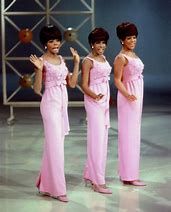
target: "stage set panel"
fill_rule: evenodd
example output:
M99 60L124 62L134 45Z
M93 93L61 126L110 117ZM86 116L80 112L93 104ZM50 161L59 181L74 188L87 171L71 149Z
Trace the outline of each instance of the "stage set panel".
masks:
M94 0L72 0L72 4L66 0L44 0L46 1L34 0L27 1L19 0L1 0L1 11L2 55L3 92L3 104L10 107L10 116L7 121L8 124L13 124L15 118L14 111L14 107L34 107L39 106L41 98L33 93L34 69L29 60L29 55L34 54L41 56L44 51L39 41L39 32L42 26L49 24L57 25L63 34L63 39L60 54L64 57L68 67L72 71L72 59L69 48L70 46L77 49L82 60L89 51L89 45L87 39L88 33L95 27L94 18ZM80 84L81 72L80 70L78 83L75 90L68 88L69 100L69 106L83 106L83 93Z

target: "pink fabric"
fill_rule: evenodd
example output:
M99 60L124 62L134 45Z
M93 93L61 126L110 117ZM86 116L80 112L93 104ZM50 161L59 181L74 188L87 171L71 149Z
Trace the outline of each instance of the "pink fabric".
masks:
M139 179L139 172L140 150L140 142L141 120L142 111L143 97L143 78L142 74L144 66L142 62L139 58L132 58L126 55L123 55L128 59L128 63L125 67L123 73L123 82L126 88L130 94L134 94L137 98L137 100L133 102L128 101L118 90L117 104L118 114L118 145L119 167L119 175L122 180L128 181L135 180Z
M63 61L61 56L61 64L57 65L51 64L44 60L44 68L46 77L45 78L45 90L41 101L40 108L43 121L45 139L44 144L42 164L40 174L37 181L37 186L40 192L47 192L54 196L66 195L66 185L64 173L64 138L66 134L68 134L69 130L68 111L67 113L68 98L66 86L66 77L68 73L68 70Z
M83 176L85 179L89 179L95 184L105 184L105 173L107 153L108 135L108 128L110 127L109 114L109 100L110 96L109 81L108 83L110 73L111 71L111 67L107 61L103 62L99 62L89 57L85 57L93 61L93 67L90 72L90 77L89 88L97 94L101 93L105 96L98 102L86 95L84 95L84 102L87 115L87 159L85 167Z

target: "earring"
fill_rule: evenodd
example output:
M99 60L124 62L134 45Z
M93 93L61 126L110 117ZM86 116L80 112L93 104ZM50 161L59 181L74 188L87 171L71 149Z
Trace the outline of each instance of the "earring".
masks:
M124 43L125 42L121 42L122 46Z
M46 51L47 47L47 46L44 47Z
M90 47L93 49L94 47L95 46Z

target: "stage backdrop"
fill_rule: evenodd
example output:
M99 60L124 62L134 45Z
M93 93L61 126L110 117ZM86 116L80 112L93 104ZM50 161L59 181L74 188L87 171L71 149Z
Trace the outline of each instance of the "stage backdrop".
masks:
M122 22L129 21L134 22L137 26L139 31L138 40L136 51L145 64L144 74L145 88L145 95L144 104L171 104L171 34L171 0L165 0L164 1L158 0L131 0L127 1L123 0L95 0L95 26L99 27L103 27L107 29L110 35L110 38L106 52L106 56L112 67L113 65L113 60L116 55L120 49L120 44L116 36L115 29L116 25ZM111 78L110 82L111 92L112 98L116 99L116 89L113 84L113 74L111 74ZM0 68L0 100L2 103L2 62ZM82 30L82 35L86 40L86 36L89 33L86 28ZM77 95L72 91L70 99L77 99ZM9 91L13 85L13 81L11 81L8 87ZM15 35L11 34L11 42ZM72 2L77 5L78 0ZM82 98L79 94L78 99ZM26 4L21 4L21 8L23 6ZM69 18L65 21L69 22ZM21 21L24 23L24 20Z

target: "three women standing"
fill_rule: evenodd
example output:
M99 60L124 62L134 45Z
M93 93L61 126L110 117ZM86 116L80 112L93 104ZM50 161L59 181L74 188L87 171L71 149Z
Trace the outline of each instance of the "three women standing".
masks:
M67 84L71 87L75 87L77 82L80 58L75 50L71 47L74 63L74 69L72 75L69 72L62 57L58 54L62 38L61 33L57 27L51 25L42 28L40 34L40 41L47 51L39 58L35 55L30 55L30 61L35 65L35 78L34 89L37 94L41 94L43 80L45 87L40 106L43 121L45 138L42 166L37 182L37 186L40 192L56 198L61 201L67 202L65 175L64 174L64 139L69 130L68 114L67 111L68 99L66 86ZM131 23L123 23L117 26L117 35L122 45L122 49L116 57L114 63L114 78L115 84L118 89L117 105L118 113L118 136L119 174L120 178L123 183L138 186L143 186L146 184L139 180L140 137L141 118L143 98L143 78L142 73L144 66L141 60L134 52L136 44L138 33L136 26ZM111 68L104 55L109 37L108 32L102 28L96 28L88 35L88 40L91 47L91 51L84 59L82 65L82 88L84 92L84 101L87 117L87 159L84 171L84 180L91 183L94 191L101 193L108 194L113 193L110 189L106 187L105 179L108 139L108 130L110 126L109 111L109 102L110 96L109 79Z

